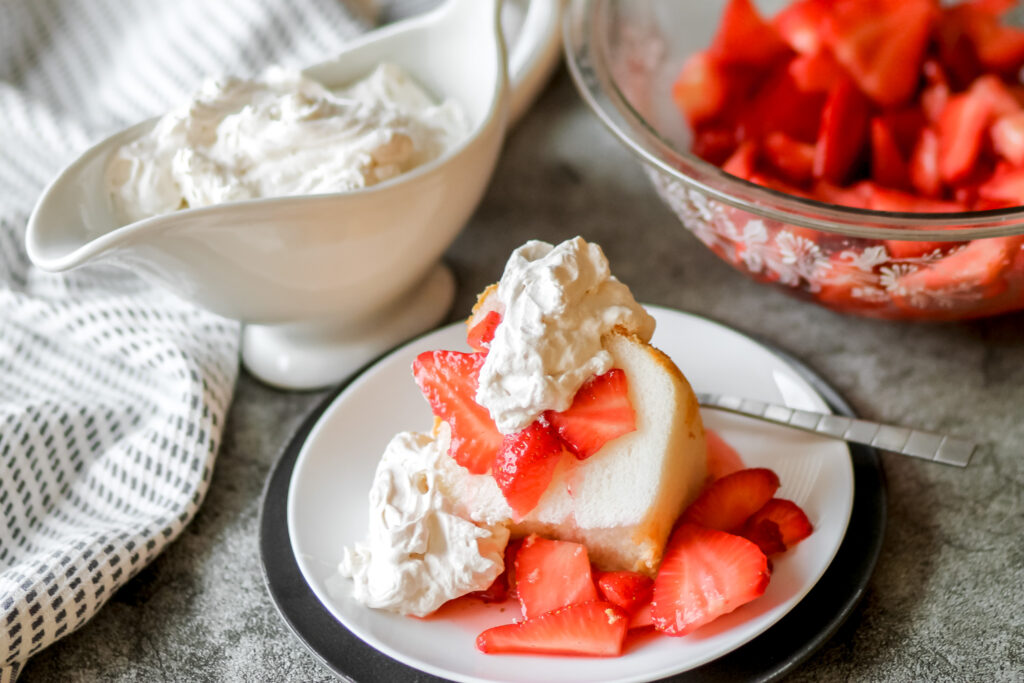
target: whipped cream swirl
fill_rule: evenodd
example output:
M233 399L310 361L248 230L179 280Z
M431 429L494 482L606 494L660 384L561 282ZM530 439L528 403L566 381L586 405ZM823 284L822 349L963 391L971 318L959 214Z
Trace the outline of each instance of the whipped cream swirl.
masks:
M462 108L451 99L438 105L403 69L385 62L366 78L336 93L297 72L274 66L254 81L232 78L206 80L191 99L164 116L150 133L120 148L107 167L106 181L115 209L123 221L129 222L182 209L257 198L353 191L382 182L437 158L464 139L470 129Z
M442 489L439 475L449 446L450 434L447 424L440 424L436 440L427 433L401 432L390 441L378 466L370 493L370 515L367 540L345 550L338 569L342 575L353 579L353 597L366 606L423 617L434 611L447 601L470 592L487 588L504 569L503 554L510 533L505 525L479 526L454 513L455 503Z
M577 391L587 379L611 370L612 357L602 346L602 337L618 327L645 341L650 341L656 322L635 300L628 287L611 275L608 262L600 247L577 237L555 246L541 241L530 241L514 251L508 261L497 290L502 317L480 373L476 401L489 410L499 430L505 434L519 432L547 410L561 411L569 407Z

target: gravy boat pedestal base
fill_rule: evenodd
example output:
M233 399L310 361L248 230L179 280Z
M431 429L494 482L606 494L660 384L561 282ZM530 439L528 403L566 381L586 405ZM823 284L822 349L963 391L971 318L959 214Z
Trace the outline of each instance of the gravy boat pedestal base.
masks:
M273 387L292 390L309 390L323 388L341 381L369 362L400 343L441 323L451 309L455 292L454 276L446 265L439 263L405 295L389 307L354 325L348 321L307 322L272 325L246 324L243 329L241 356L244 367L259 380Z

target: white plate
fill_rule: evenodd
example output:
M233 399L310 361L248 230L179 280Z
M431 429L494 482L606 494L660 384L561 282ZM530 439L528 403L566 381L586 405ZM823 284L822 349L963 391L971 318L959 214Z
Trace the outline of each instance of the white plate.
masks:
M576 680L616 682L653 680L697 667L727 653L757 636L786 614L811 589L829 565L845 534L853 499L853 472L846 444L712 411L704 411L705 422L738 450L747 465L771 467L782 479L778 496L794 500L806 511L815 528L814 533L797 547L773 559L774 571L765 595L686 637L648 636L636 639L618 659L484 654L475 649L475 636L487 627L510 622L519 615L515 607L471 604L422 621L366 608L349 597L349 582L335 574L342 548L364 538L367 524L367 496L379 457L393 434L405 430L429 431L433 419L411 376L411 362L420 351L435 349L466 349L462 323L440 329L413 341L383 358L345 389L323 414L301 449L290 482L286 513L292 549L305 580L329 612L364 642L409 666L457 681L518 681L536 683ZM647 306L659 325L652 343L674 359L697 391L709 390L783 403L791 407L827 411L826 402L785 361L744 335L708 320L665 308Z

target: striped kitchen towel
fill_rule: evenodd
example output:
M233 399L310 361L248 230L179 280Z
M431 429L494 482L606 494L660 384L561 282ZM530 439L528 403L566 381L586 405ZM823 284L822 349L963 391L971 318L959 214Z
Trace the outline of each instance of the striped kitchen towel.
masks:
M231 73L248 77L275 63L299 67L332 55L349 38L367 27L366 0L67 0L0 0L0 520L0 683L11 683L29 656L85 624L112 594L171 543L195 514L207 490L238 371L239 325L190 305L124 271L91 266L68 274L47 274L31 267L23 243L26 220L36 199L56 172L89 144L129 124L164 111L190 93L205 75Z

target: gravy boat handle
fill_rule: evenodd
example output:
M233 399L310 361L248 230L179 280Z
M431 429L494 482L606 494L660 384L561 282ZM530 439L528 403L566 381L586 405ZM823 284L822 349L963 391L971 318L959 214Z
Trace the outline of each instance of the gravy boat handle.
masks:
M868 446L937 463L959 467L967 467L977 444L954 436L836 415L796 409L748 398L698 391L697 398L702 407L720 410L827 437Z

